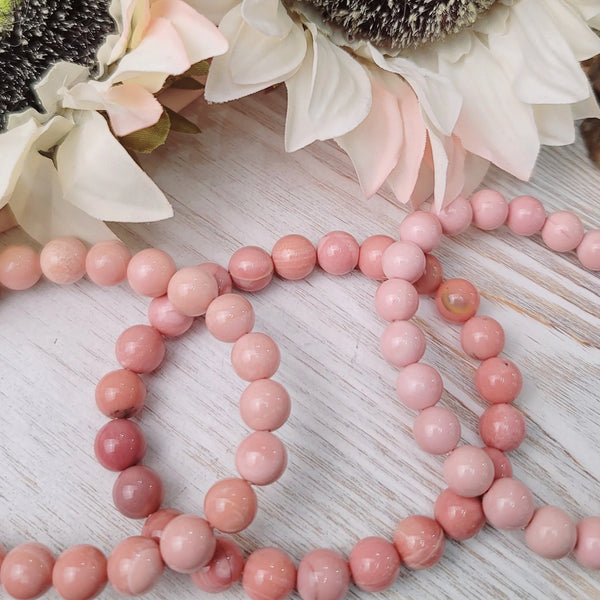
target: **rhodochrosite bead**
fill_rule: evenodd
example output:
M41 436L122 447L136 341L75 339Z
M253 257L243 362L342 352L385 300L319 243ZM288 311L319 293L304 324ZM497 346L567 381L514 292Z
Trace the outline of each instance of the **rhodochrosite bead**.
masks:
M577 542L574 552L576 560L582 565L588 568L595 569L600 569L600 517L590 517L580 520L577 524Z
M287 464L287 454L284 444L274 434L264 431L257 431L247 436L239 445L235 457L236 468L241 477L255 485L267 485L279 479L283 473Z
M576 249L584 237L584 228L580 219L574 214L568 211L559 211L549 215L546 220L542 229L542 238L547 246L552 250L559 252L566 252Z
M173 337L179 336L186 332L193 324L193 317L185 315L177 310L170 301L167 295L152 299L148 309L148 318L151 325L164 336Z
M489 407L480 417L479 428L480 437L487 446L506 452L516 449L522 443L526 436L526 425L523 416L517 408L510 404L496 404Z
M434 406L424 410L416 417L413 428L413 432L415 440L420 448L431 454L440 455L448 453L456 447L460 439L461 429L458 417L444 407Z
M251 600L283 600L289 596L294 588L296 580L296 569L294 564L287 554L278 548L266 547L254 551L248 558L244 567L242 581L244 590Z
M238 376L247 381L254 381L260 379L267 379L274 375L278 368L280 363L280 352L276 343L267 335L263 333L253 332L242 336L234 343L231 353L231 362L235 372Z
M375 235L368 238L361 244L359 253L358 268L363 274L371 279L378 281L385 279L385 274L382 267L382 257L384 252L390 245L394 243L394 239L385 235Z
M494 479L498 479L504 477L512 477L513 472L511 463L507 456L501 451L495 448L489 447L482 448L491 459L494 465Z
M600 229L588 231L584 236L581 242L577 248L577 255L583 266L588 269L595 271L600 271Z
M475 385L480 395L488 402L494 404L513 402L521 391L523 382L521 373L517 366L511 361L504 358L496 357L491 357L481 363L475 374Z
M161 478L155 471L146 466L136 465L124 470L117 478L113 487L113 500L116 507L121 513L130 518L140 519L148 516L159 509L164 497L164 491Z
M404 241L410 241L418 245L424 253L429 253L438 246L441 240L442 232L442 227L438 218L432 212L419 211L415 211L404 218L400 225L399 229L400 239Z
M250 332L254 326L255 320L255 315L252 306L247 299L240 295L231 293L224 294L213 300L208 307L205 317L205 321L208 331L218 340L231 343L236 341L242 336Z
M443 233L447 235L457 235L467 230L471 223L473 215L473 211L470 201L460 195L453 201L442 209L438 214L438 218L441 224Z
M317 258L316 250L312 243L305 237L293 234L285 236L277 241L272 250L271 255L276 273L282 278L290 280L299 280L308 276L313 270L316 264Z
M257 510L257 499L254 491L248 482L243 479L233 478L227 478L216 482L207 492L204 501L204 513L212 526L224 533L237 533L248 527L255 517Z
M145 454L146 448L146 441L142 430L138 425L127 419L116 419L109 422L100 429L95 439L94 448L96 457L102 466L113 471L121 471L141 461Z
M480 229L487 230L492 230L497 228L504 224L508 216L509 210L508 204L503 195L494 190L485 189L477 192L472 196L470 200L473 211L473 224Z
M218 295L218 285L216 280L207 270L202 267L197 266L195 267L186 267L179 270L173 275L169 281L167 291L168 298L175 309L184 315L191 317L196 317L204 314L210 304Z
M139 536L133 536L125 539L114 548L108 559L107 566L108 579L113 587L119 592L128 596L136 596L144 594L152 589L158 582L164 570L164 564L161 557L158 544L154 540Z
M490 524L499 529L518 529L526 527L530 522L534 512L534 502L530 491L522 482L511 478L502 478L496 480L484 495L482 504L485 515Z
M419 305L419 296L417 291L413 285L406 280L398 279L389 279L381 284L378 288L375 297L375 307L378 314L387 321L405 321L412 318L415 314Z
M212 528L206 520L194 515L182 514L171 519L164 528L159 542L161 555L167 566L177 572L184 573L191 573L207 564L213 556L216 548L216 540Z
M387 362L395 366L404 367L420 360L425 352L426 344L425 336L419 327L409 321L394 321L387 326L382 335L380 341L380 348L383 355Z
M394 544L403 563L410 569L417 570L429 568L440 560L445 550L445 535L439 524L433 519L420 515L414 515L406 518L399 523L394 534Z
M107 582L107 560L100 550L90 545L78 545L68 549L59 556L52 571L52 583L57 593L65 600L89 600L96 597L104 588Z
M131 253L128 247L120 241L114 240L97 243L89 250L86 257L85 266L88 277L95 283L102 286L114 286L124 281L127 275L127 268L131 257Z
M42 272L49 280L55 283L63 285L74 283L83 277L85 273L85 265L87 250L86 246L78 239L70 237L58 238L47 243L42 250L40 256L40 264Z
M36 598L43 594L50 588L52 581L52 572L55 560L49 549L44 545L33 542L28 542L15 547L5 556L0 569L0 581L6 593L15 598L24 600Z
M418 294L428 295L435 294L443 280L443 271L441 263L436 257L431 254L426 254L425 257L426 260L425 269L421 277L414 282L414 286Z
M176 271L176 267L172 258L166 253L160 250L152 248L148 248L136 253L129 262L127 269L127 278L130 286L134 291L143 296L152 297L158 297L166 295L169 281Z
M400 558L394 545L384 539L377 537L370 537L360 540L353 548L349 557L349 565L353 580L356 586L367 592L377 592L387 589L394 583L398 576L401 564Z
M575 546L577 539L577 529L575 523L566 512L555 506L543 506L536 510L532 519L525 531L526 541L529 548L542 557L552 559L558 559L562 558L571 552Z
M477 497L487 491L494 480L494 465L491 459L483 449L472 446L461 446L453 451L445 460L443 472L446 483L454 492L464 497Z
M408 241L398 241L389 246L382 255L382 268L386 277L391 278L403 279L409 282L415 282L423 275L426 265L426 260L425 255L421 248L412 242Z
M97 385L95 393L95 398L98 409L105 415L111 418L126 418L134 416L144 407L146 396L146 388L141 378L135 373L127 369L120 369L109 373L102 378Z
M434 406L441 398L443 390L443 381L437 370L424 363L418 362L409 365L402 369L397 377L396 391L399 398L407 407L417 410L422 410Z
M42 274L40 263L40 256L34 249L26 245L11 245L4 249L0 254L0 284L9 289L14 290L24 290L29 288L36 284L40 278Z
M542 228L546 219L545 209L540 201L530 196L521 196L513 199L509 204L509 212L507 222L507 226L518 235L529 236L539 232Z
M241 290L252 292L258 291L266 287L271 281L273 276L274 268L273 262L270 255L261 248L254 246L247 246L236 251L232 256L229 262L228 269L231 277L235 285Z
M126 369L139 373L150 373L159 367L165 355L166 348L162 337L158 331L152 327L145 325L136 325L127 329L121 334L117 340L115 350L116 357L119 363Z
M495 320L490 317L484 316L475 316L465 322L461 330L461 345L466 354L479 360L484 360L498 356L504 347L505 335L502 326Z
M436 293L435 300L438 311L443 318L451 322L462 323L467 321L474 316L479 307L480 301L479 293L471 283L463 279L458 278L447 280L440 285Z
M340 231L334 231L325 235L319 240L317 248L317 259L320 266L325 272L335 275L344 275L352 271L358 264L360 248L358 243L354 237L348 233Z
M233 287L233 283L230 275L227 269L216 263L206 262L198 265L214 277L217 282L219 295L224 294L231 293Z
M144 523L141 534L144 537L150 538L159 543L164 529L169 522L181 513L180 511L173 509L160 509L150 515Z
M288 393L282 385L270 379L259 379L250 383L243 392L240 399L239 408L242 419L250 428L259 431L270 431L278 429L287 421L291 411L291 401Z
M216 548L212 558L209 563L192 573L190 577L195 586L204 591L210 593L217 593L225 591L240 579L244 564L242 551L236 542L230 538L225 536L217 536L216 541Z
M471 538L479 532L485 523L485 517L480 498L467 498L459 495L449 488L442 492L436 501L434 507L434 515L436 520L443 529L447 536L453 539L461 541Z
M297 589L302 600L341 600L345 597L350 585L350 570L347 561L337 552L327 549L317 549L310 552L303 557L298 567L297 574Z

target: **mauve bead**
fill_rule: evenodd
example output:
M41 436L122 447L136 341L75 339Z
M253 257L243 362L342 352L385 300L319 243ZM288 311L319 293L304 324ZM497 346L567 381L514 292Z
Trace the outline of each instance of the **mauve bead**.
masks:
M484 360L476 370L474 380L476 388L481 397L491 404L508 403L513 402L521 391L523 382L521 372L513 362L501 357L493 357Z
M235 457L236 468L241 477L253 484L261 486L270 484L281 477L287 465L287 454L284 444L274 434L264 431L258 431L248 435L239 445Z
M403 367L419 361L425 352L426 344L425 336L420 328L414 324L408 321L394 321L387 326L381 336L380 343L380 349L386 361L394 366Z
M21 600L26 600L36 598L42 595L50 588L52 581L52 571L55 560L49 549L44 545L34 542L28 542L15 547L5 556L0 569L0 581L6 593L12 597Z
M149 538L159 543L165 527L170 521L181 514L181 511L167 508L158 510L150 515L146 520L142 528L141 535L144 537Z
M297 574L297 590L302 600L344 600L350 585L350 571L348 563L338 552L328 549L316 549L306 554L299 563Z
M539 508L535 512L532 519L526 528L525 535L527 546L538 555L550 559L559 559L564 557L574 549L577 539L577 531L576 524L565 511L557 507L547 505Z
M218 296L218 285L216 279L202 267L197 266L193 267L186 267L179 270L172 276L168 284L167 295L169 300L179 312L190 317L195 317L203 315L212 301Z
M210 262L206 262L198 265L214 277L217 282L219 295L231 293L233 287L233 283L229 272L219 264Z
M250 332L254 326L255 320L255 314L252 306L248 300L239 294L232 294L231 293L221 295L213 300L208 307L205 317L205 321L208 331L218 340L231 343L236 341L242 336Z
M248 246L237 250L232 256L229 262L228 269L234 284L241 290L252 292L258 291L266 287L271 281L273 276L274 268L273 262L270 255L264 249L254 246Z
M193 584L201 590L208 593L219 593L227 590L235 584L241 577L244 565L243 553L238 544L231 538L224 536L216 536L216 548L213 556L209 563L189 575Z
M503 195L494 190L488 189L477 191L470 200L473 211L472 223L481 230L492 230L497 228L505 223L509 212L508 204Z
M494 480L494 465L491 459L482 448L471 446L462 446L455 449L445 460L443 470L444 479L449 488L459 495L468 498L480 496L489 489Z
M137 415L145 404L146 394L146 386L138 374L126 369L120 369L108 373L97 384L95 392L95 398L98 409L105 415L111 418L127 418Z
M415 314L419 305L419 296L414 286L405 280L399 279L390 279L380 284L375 295L375 307L378 314L387 321L405 321L411 319Z
M37 283L41 276L42 272L40 264L40 256L34 249L26 245L12 245L5 248L0 254L0 284L9 289L18 291L28 289Z
M235 478L228 478L217 481L207 492L204 501L204 512L211 525L220 531L226 533L237 533L247 528L255 517L257 509L257 501L255 492L246 480Z
M440 561L445 549L445 537L443 529L434 519L420 515L413 515L404 519L398 524L393 537L395 546L402 561L409 569L420 570L428 568Z
M482 448L491 459L494 465L494 480L505 477L512 477L513 474L512 465L508 457L501 451L496 448L486 447Z
M466 198L460 196L444 207L438 214L438 218L441 224L443 233L447 235L457 235L467 230L471 223L473 215L473 210L471 204Z
M479 360L485 360L497 356L504 349L505 337L503 328L496 320L486 316L475 316L465 322L461 330L461 345L466 354Z
M425 268L421 277L414 282L414 287L419 294L426 295L435 294L442 282L443 278L443 271L441 263L436 257L431 254L425 254Z
M546 215L544 207L540 201L533 197L529 196L520 196L513 199L509 204L509 211L506 224L514 233L524 236L530 236L541 231L546 219Z
M534 502L530 491L523 483L518 480L510 478L502 478L496 480L483 496L482 505L486 518L491 525L499 529L518 529L526 527L530 522L534 512Z
M592 569L600 570L600 517L590 517L580 520L577 524L577 542L574 551L574 555L577 561L583 566Z
M439 287L436 293L435 299L436 307L441 316L448 321L458 323L466 322L475 315L479 307L480 301L480 297L476 288L469 281L459 278L445 280Z
M85 266L87 274L91 281L102 286L114 286L124 281L127 275L127 270L128 264L131 258L131 253L125 244L117 240L111 240L98 243L91 247L86 256Z
M386 277L393 278L403 279L412 283L418 280L424 273L426 262L425 255L419 246L409 241L398 241L389 246L382 255L382 268Z
M485 517L480 499L473 497L469 498L460 496L450 489L444 489L436 501L434 507L434 515L436 520L449 538L461 541L474 537L482 528L485 523Z
M162 532L159 544L161 555L166 565L173 570L180 573L191 573L204 566L212 559L216 548L216 538L210 525L205 519L194 515L182 514L169 521Z
M442 226L437 216L431 212L419 211L415 211L404 218L399 227L399 233L401 241L411 241L416 244L426 253L430 252L438 246L441 240L442 234Z
M354 583L359 589L369 592L383 591L393 585L397 578L400 570L401 561L397 551L393 544L383 538L375 537L367 537L356 543L349 556L349 565Z
M243 589L251 600L283 600L289 596L294 588L296 580L296 568L290 557L279 548L267 547L254 551L247 559L243 572L242 581Z
M241 395L239 406L241 417L249 428L259 431L270 431L278 429L287 421L291 411L291 402L288 392L281 384L270 379L259 379L249 384Z
M115 419L106 424L99 430L94 443L94 451L97 459L103 467L113 471L121 471L140 462L144 457L146 449L146 441L142 429L135 423L127 419Z
M129 262L127 269L127 278L130 286L134 291L143 296L150 297L158 297L166 295L169 281L176 271L175 263L169 255L160 249L149 248L136 253Z
M136 465L124 470L117 478L113 487L113 500L116 508L127 517L135 519L145 518L159 509L164 497L164 490L161 478L155 471L148 467L140 465Z
M576 249L577 255L580 261L585 268L594 271L600 271L600 229L588 231L583 237L582 240Z
M278 347L274 340L265 334L253 332L244 335L237 340L233 346L231 353L231 362L235 372L238 376L247 381L252 381L260 379L266 379L272 376L278 369L280 362L280 352Z
M327 234L320 239L317 246L317 258L319 266L326 272L335 275L344 275L352 271L357 266L359 258L360 247L357 241L351 234L341 231L334 231Z
M567 252L575 249L581 242L584 236L584 228L580 219L573 213L569 211L558 211L548 216L541 231L542 238L545 244L552 250L559 252Z
M515 449L522 443L526 436L526 427L524 417L517 408L510 404L495 404L486 409L480 418L479 425L479 429L480 437L486 445L507 452Z
M135 325L125 330L117 339L115 352L118 362L125 368L137 373L150 373L160 366L164 358L166 350L162 336L157 330L150 326L144 325Z
M52 574L52 583L57 593L65 600L89 600L99 595L106 585L107 581L107 561L103 553L92 545L77 545L68 549L59 556L54 566Z
M148 309L148 318L151 325L164 336L171 337L179 336L189 330L194 321L193 317L185 315L180 312L175 308L166 295L153 299L150 303Z
M396 390L397 394L402 403L408 407L417 410L422 410L434 406L441 398L443 387L443 381L437 370L429 365L418 362L409 365L402 369L397 377Z
M84 276L85 272L85 265L87 250L86 246L78 239L71 237L63 237L50 241L45 245L40 254L40 264L42 273L51 281L58 284L70 284L76 282Z
M361 245L359 252L358 268L363 274L373 280L380 281L386 277L382 267L382 257L385 250L395 241L392 237L384 235L376 235L368 237Z
M438 406L434 406L424 410L416 417L413 427L413 434L416 442L419 447L430 454L441 455L448 453L456 447L460 439L461 429L458 419L452 412L443 407Z
M158 582L164 570L164 564L161 557L158 544L154 540L140 536L134 536L125 539L114 548L108 559L107 566L108 579L112 586L119 592L127 596L136 596L144 594L152 589Z
M278 275L284 279L291 280L300 280L306 277L312 272L315 267L317 259L317 254L314 245L306 238L300 235L292 234L283 237L277 241L272 250L271 255L275 270Z

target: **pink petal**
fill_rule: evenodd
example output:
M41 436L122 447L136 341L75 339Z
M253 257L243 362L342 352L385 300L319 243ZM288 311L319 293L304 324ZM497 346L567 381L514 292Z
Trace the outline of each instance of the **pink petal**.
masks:
M162 115L163 109L161 105L152 94L143 87L135 83L125 83L121 85L113 86L104 94L105 108L108 114L112 130L119 136L123 136L138 130L153 126Z

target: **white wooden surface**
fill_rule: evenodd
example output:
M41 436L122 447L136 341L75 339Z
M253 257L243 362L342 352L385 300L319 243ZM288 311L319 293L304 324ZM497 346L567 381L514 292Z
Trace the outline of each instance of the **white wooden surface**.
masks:
M268 289L252 296L259 330L267 332L281 345L282 363L276 378L287 386L293 399L293 416L280 433L289 450L289 467L280 482L258 491L260 513L247 532L237 537L246 551L271 543L286 549L297 562L312 547L332 547L346 554L359 538L369 535L390 536L398 520L413 513L432 514L432 504L442 488L442 460L417 450L410 432L414 414L394 399L395 374L376 349L383 324L371 307L376 284L356 273L340 279L316 272L301 284L275 280ZM75 543L94 543L107 553L123 537L137 534L142 526L119 515L112 505L111 490L115 475L102 469L93 458L93 437L105 419L94 407L94 385L103 374L117 367L113 351L115 338L125 327L144 321L147 303L124 286L104 290L84 281L64 289L44 282L24 294L0 292L0 393L2 401L0 539L7 548L34 538L58 552ZM187 113L203 128L200 137L178 137L142 163L173 202L177 216L168 222L116 228L135 251L151 244L171 252L180 266L211 260L225 265L234 250L249 243L269 249L280 236L295 231L316 242L327 231L343 228L361 240L375 232L395 236L406 209L395 205L389 190L365 202L347 157L331 143L318 143L291 156L283 153L284 90L278 90L226 106L195 106ZM448 276L466 276L482 289L482 312L500 320L508 334L505 354L521 367L526 383L517 403L526 415L529 435L522 447L511 455L516 476L530 485L538 503L559 504L576 518L600 514L600 405L600 276L581 270L573 256L549 253L538 238L520 239L504 229L493 233L471 231L455 239L445 239L437 253ZM244 386L229 366L229 346L212 340L199 320L185 337L169 342L165 366L147 379L149 398L141 420L150 447L145 462L163 475L167 491L165 504L189 512L201 512L204 492L217 478L234 475L234 450L246 432L237 411L237 400ZM536 558L524 545L523 532L499 532L487 527L473 541L449 543L442 563L425 572L403 572L395 586L376 597L395 599L600 599L600 574L581 569L572 558L554 562ZM573 207L588 227L600 225L600 171L588 163L580 143L572 147L543 151L534 179L527 185L492 170L486 181L511 196L537 193L549 211ZM441 370L446 388L442 402L459 414L465 443L479 443L476 420L484 408L472 384L475 363L460 352L457 329L441 321L426 298L416 317L429 336L425 359ZM169 572L147 598L187 600L204 596L184 577ZM14 230L0 239L3 245L23 238ZM245 597L239 586L224 596L233 599ZM349 598L371 597L352 588ZM107 589L102 598L118 597Z

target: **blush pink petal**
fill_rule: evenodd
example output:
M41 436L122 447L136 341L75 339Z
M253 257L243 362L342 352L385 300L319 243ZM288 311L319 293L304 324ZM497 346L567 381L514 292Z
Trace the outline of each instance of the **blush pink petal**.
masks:
M126 83L108 88L104 96L105 105L104 107L108 114L112 130L118 136L123 136L138 130L153 126L162 115L163 109L161 105L152 94L143 87L135 83Z

